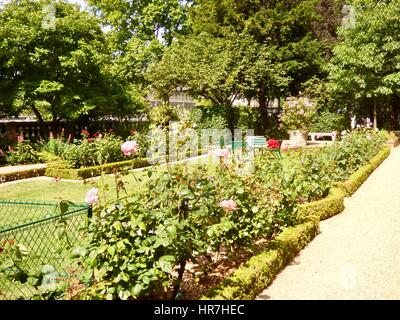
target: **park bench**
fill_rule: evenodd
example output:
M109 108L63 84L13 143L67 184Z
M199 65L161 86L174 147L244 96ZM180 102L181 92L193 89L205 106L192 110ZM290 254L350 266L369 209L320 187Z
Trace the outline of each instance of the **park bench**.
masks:
M266 138L263 136L247 136L246 138L246 142L242 141L232 141L232 152L235 153L235 150L240 149L243 151L243 149L248 148L252 150L255 156L256 149L262 152L265 150L269 150L273 152L274 154L274 158L282 158L281 154L280 153L280 149L270 149L268 148Z
M311 138L311 141L315 142L316 140L317 139L323 137L331 137L332 141L334 141L336 140L337 132L325 133L317 132L312 132L308 134Z
M258 149L266 148L266 138L262 136L247 136L246 138L246 142L242 141L232 141L232 151L235 152L235 150L239 149L243 149L247 147L248 147L254 151Z

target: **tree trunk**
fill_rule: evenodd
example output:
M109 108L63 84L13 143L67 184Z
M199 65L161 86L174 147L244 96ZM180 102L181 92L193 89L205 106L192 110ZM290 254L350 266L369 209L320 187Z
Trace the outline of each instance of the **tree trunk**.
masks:
M39 122L39 123L43 123L44 122L43 118L38 110L33 106L31 106L31 108L37 118Z
M268 108L266 92L265 91L265 87L263 83L261 83L259 89L258 96L258 100L259 104L260 112L263 122L263 128L264 126L264 125L267 121L268 117L267 106Z
M377 115L378 101L376 97L374 98L373 111L373 128L376 129L377 127Z
M400 99L398 95L396 94L395 94L393 99L392 110L392 130L397 130L398 128L398 119L399 113Z

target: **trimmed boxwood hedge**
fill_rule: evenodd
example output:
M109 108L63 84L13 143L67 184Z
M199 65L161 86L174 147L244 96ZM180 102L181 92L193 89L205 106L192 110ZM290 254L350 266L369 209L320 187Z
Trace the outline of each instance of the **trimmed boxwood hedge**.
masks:
M376 168L390 155L391 149L389 146L384 146L368 163L368 164L362 167L350 176L348 180L342 183L338 183L337 185L344 190L347 196L351 196L363 183Z
M237 269L232 275L228 277L218 286L200 299L203 300L247 300L254 299L257 294L271 283L279 272L292 260L294 256L312 240L319 231L319 221L317 217L311 217L308 221L296 226L287 228L278 235L269 245L267 250L260 254L251 258L245 265Z
M118 162L111 163L100 166L95 166L84 168L74 169L70 168L66 168L66 163L62 161L53 163L48 165L45 172L45 176L56 177L60 177L64 179L85 179L90 178L101 175L102 172L107 173L112 173L115 168L119 170L126 167L135 168L143 167L148 165L147 159L143 158L141 159L137 159L129 160Z
M338 214L344 210L344 200L345 194L343 190L339 188L331 188L328 196L323 199L309 203L299 205L297 208L297 214L300 220L303 220L310 216L318 216L319 220L323 220L331 217Z
M13 181L30 178L41 176L45 175L45 168L37 168L35 169L31 169L27 170L19 171L4 173L0 175L0 183L8 182Z

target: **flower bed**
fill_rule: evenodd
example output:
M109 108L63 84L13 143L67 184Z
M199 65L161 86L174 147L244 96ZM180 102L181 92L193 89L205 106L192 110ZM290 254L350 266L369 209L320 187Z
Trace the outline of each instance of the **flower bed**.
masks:
M251 282L265 272L267 279L272 279L272 275L283 267L317 232L318 220L330 216L333 204L335 214L343 208L343 192L331 188L333 181L343 181L370 160L382 147L384 140L380 134L356 132L344 140L324 149L289 152L283 159L262 155L255 159L253 172L246 174L240 163L228 164L225 160L226 152L217 152L215 156L220 158L220 165L210 171L206 166L172 166L165 172L155 172L151 169L147 170L149 179L138 192L124 196L113 202L103 203L98 189L92 189L88 198L94 207L87 242L80 243L86 253L78 263L86 269L87 278L82 279L82 283L93 283L89 287L74 293L75 298L140 299L176 299L185 298L183 281L206 280L211 271L212 262L222 254L233 260L240 251L254 252L255 244L261 241L267 245L266 261L277 262L276 266L255 268L253 264L247 265L243 272L241 268L231 276L240 279L248 274L243 285L236 285L241 281L223 282L230 287L239 287L235 289L224 289L224 285L217 291L216 296L223 295L230 298L251 297ZM355 156L352 144L356 145L358 151ZM124 190L124 186L118 181L119 190ZM250 275L250 269L255 269L255 274ZM262 285L258 283L253 287L258 288ZM191 276L187 276L191 267Z
M298 213L301 220L306 221L296 226L285 230L273 240L265 252L253 257L242 267L235 271L232 275L228 277L218 286L202 297L203 300L209 300L213 299L218 300L225 299L230 300L239 299L237 300L254 299L257 294L270 285L278 273L291 261L293 257L313 239L318 232L319 225L319 221L329 218L343 211L345 192L350 195L349 191L354 192L379 165L387 158L390 153L390 148L385 146L372 158L368 164L362 167L351 176L345 183L341 184L345 189L337 188L332 188L329 195L323 199L304 204L298 206Z

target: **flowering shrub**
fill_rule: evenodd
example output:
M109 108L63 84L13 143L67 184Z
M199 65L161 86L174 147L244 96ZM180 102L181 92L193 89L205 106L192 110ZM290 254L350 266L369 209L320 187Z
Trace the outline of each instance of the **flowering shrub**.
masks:
M12 165L23 164L32 164L41 162L41 157L38 151L30 144L29 140L25 140L22 136L18 136L18 143L13 147L9 146L8 152L3 152L5 155L6 162Z
M326 164L330 181L343 181L362 166L378 152L382 146L388 139L388 134L384 131L377 132L372 129L361 128L345 135L342 140L333 145L326 148L324 150L318 157Z
M136 142L140 147L137 152L137 157L146 157L147 151L149 146L149 142L146 134L140 133L133 129L132 128L130 136L128 136L126 140L129 141L136 141Z
M281 123L283 127L287 130L307 130L309 127L316 113L316 106L314 102L310 99L306 97L288 97L284 103L282 113L280 116Z
M135 298L175 298L179 293L180 284L188 261L197 261L200 256L206 257L224 247L233 250L238 246L251 246L255 239L262 237L268 238L286 223L285 214L293 209L284 208L286 195L278 190L278 186L269 179L264 184L249 177L244 179L238 176L234 168L218 167L212 177L204 166L198 166L189 170L182 166L177 166L152 178L152 171L148 172L150 177L144 189L137 193L96 209L90 228L90 242L87 259L88 268L92 270L92 280L96 284L90 290L90 295L124 299Z
M88 131L84 134L87 138L67 145L62 155L63 158L69 163L71 167L76 168L86 167L105 164L106 163L121 161L125 159L124 155L121 151L121 144L123 143L122 139L112 134L96 135L98 136L90 138Z

